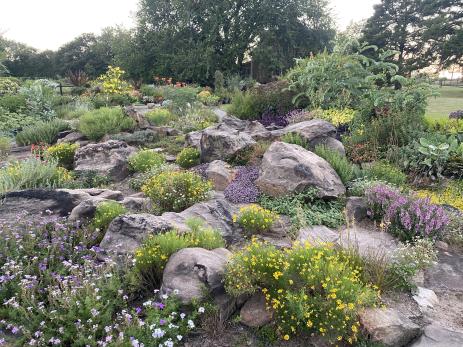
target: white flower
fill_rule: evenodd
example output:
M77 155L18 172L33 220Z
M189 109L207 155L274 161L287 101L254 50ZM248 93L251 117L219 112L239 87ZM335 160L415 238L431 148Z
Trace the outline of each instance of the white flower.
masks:
M205 312L205 308L203 307L199 307L198 310L199 313L204 313Z
M162 295L162 297L161 295L162 299L167 300L168 299L168 295L166 294Z
M179 340L177 341L181 341L183 337L182 335L178 335L175 337Z
M193 321L192 320L188 320L188 322L187 322L190 329L196 328L195 327L195 325Z
M156 328L152 334L153 337L156 338L161 338L165 335L165 331L161 330L163 329L157 328Z
M181 313L180 316L181 319L183 320L185 318L186 314L185 313Z

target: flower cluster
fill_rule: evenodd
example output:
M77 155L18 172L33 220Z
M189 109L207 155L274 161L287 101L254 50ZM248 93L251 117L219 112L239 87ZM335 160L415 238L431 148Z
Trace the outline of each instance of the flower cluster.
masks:
M197 165L200 163L200 153L198 149L193 147L189 147L182 149L182 151L177 155L176 162L180 167L187 169Z
M458 111L454 111L449 114L449 118L452 119L463 119L463 110L456 110Z
M265 126L269 126L274 125L280 127L284 127L288 125L289 124L286 116L287 115L278 113L276 110L272 109L267 109L261 116L259 120L260 123Z
M265 209L258 205L254 204L240 208L239 215L233 217L234 222L239 224L242 228L249 232L254 234L267 231L271 228L272 224L277 220L278 216L270 210Z
M437 205L431 204L429 198L417 199L402 194L397 190L386 185L376 185L364 192L371 209L370 213L373 217L381 219L384 226L393 233L403 240L412 240L415 236L426 237L435 237L440 234L449 222L449 219L443 207Z
M46 148L46 153L53 159L57 160L58 164L63 167L67 169L71 169L73 165L75 152L79 148L79 144L61 143L50 147Z
M429 198L431 203L435 204L444 205L449 205L453 207L463 211L463 184L451 184L446 188L442 191L421 190L416 193L418 197L423 198Z
M322 119L326 120L332 124L337 127L351 123L354 118L355 114L355 111L351 109L337 110L339 109L330 109L322 112L321 115Z
M159 167L165 163L165 159L163 155L154 151L150 149L146 149L138 152L130 156L128 160L129 166L133 171L138 172L146 172L153 168Z
M254 239L251 244L233 256L226 270L225 283L227 292L236 296L247 293L261 292L265 297L268 309L275 312L277 330L282 339L287 340L299 333L313 333L322 335L334 344L343 341L352 344L357 338L359 332L358 311L368 306L376 305L380 293L363 283L360 278L360 269L353 267L346 261L329 245L314 247L307 243L303 244L296 243L291 249L282 250Z
M180 212L196 203L207 199L212 188L212 184L208 181L203 180L200 176L192 172L163 172L151 178L143 185L142 190L152 201L158 208L160 212L172 211L176 212Z
M252 203L257 202L260 195L260 193L255 183L259 175L259 171L258 167L252 166L244 166L242 167L238 167L237 173L235 179L225 188L224 193L226 199L233 203Z
M92 224L93 228L97 229L102 232L106 231L107 228L111 222L114 218L127 212L126 208L119 203L115 201L103 201L97 205L94 218L93 217Z
M313 116L311 112L306 110L300 109L296 109L287 113L285 116L289 124L293 124L313 119Z

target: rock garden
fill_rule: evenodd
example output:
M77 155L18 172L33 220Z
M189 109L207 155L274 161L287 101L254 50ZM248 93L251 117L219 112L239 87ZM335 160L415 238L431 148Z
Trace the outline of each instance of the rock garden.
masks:
M133 87L124 78L124 70L113 66L77 95L59 95L52 80L27 81L0 77L0 166L0 345L17 346L366 346L463 347L463 119L454 116L440 123L424 119L427 100L436 91L422 80L398 76L394 65L356 53L324 53L300 60L277 82L230 86L217 71L214 89L157 78L155 83Z

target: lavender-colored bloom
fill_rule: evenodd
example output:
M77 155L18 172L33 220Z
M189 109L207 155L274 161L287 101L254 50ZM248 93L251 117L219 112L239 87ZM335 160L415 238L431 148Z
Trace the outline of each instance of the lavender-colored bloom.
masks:
M236 176L234 180L228 185L224 191L224 195L226 199L233 203L250 203L257 202L259 197L260 193L255 183L259 175L259 168L252 166L245 167L238 167L238 171Z
M259 119L259 122L265 126L269 126L274 125L281 127L285 127L289 124L285 114L279 114L278 112L272 109L268 109L261 115L261 119Z
M449 118L452 119L463 119L463 110L458 110L453 112L452 111L449 115Z

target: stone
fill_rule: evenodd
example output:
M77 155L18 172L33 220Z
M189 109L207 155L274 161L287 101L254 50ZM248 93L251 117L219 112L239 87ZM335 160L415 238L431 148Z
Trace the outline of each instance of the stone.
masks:
M435 323L432 323L424 328L423 335L411 344L410 347L459 347L463 346L463 331L454 331L441 326Z
M57 142L58 143L73 143L87 140L85 136L85 135L82 134L78 132L71 132L62 138L58 139Z
M109 201L110 200L94 197L89 199L82 202L74 208L69 216L69 221L78 221L82 222L91 220L94 217L98 204L105 201Z
M189 304L194 300L199 300L203 299L209 294L214 295L215 292L223 290L223 277L228 260L232 253L225 249L208 250L200 248L185 248L171 255L164 269L161 290L164 293L171 293L175 291L178 299L184 304Z
M246 326L256 328L264 326L268 324L272 321L274 313L271 308L267 309L267 306L265 296L260 292L255 294L245 302L243 306L240 311L240 322Z
M243 131L249 134L253 139L257 141L262 140L266 140L271 139L272 135L270 131L266 129L264 125L257 121L253 121L248 123L245 127Z
M198 149L199 151L201 148L201 144L200 144L203 131L201 130L199 131L195 131L188 133L185 137L185 142L187 147L193 147Z
M113 140L109 140L109 141L101 143L87 145L77 150L75 156L75 170L77 173L90 172L97 172L98 174L107 176L114 181L117 182L121 181L129 175L128 161L128 157L132 154L136 152L136 148L128 146L125 142Z
M320 197L334 198L345 194L346 190L341 180L329 163L315 154L297 145L280 142L273 142L264 154L261 166L259 177L256 182L257 185L263 193L276 197L294 193L298 193L303 191L310 187L314 187L318 189Z
M224 124L221 124L204 129L202 136L200 142L201 162L210 162L214 160L226 160L231 158L240 152L252 149L256 145L256 141L248 134L232 128Z
M167 231L172 229L172 225L159 216L144 213L142 214L126 214L115 218L110 224L107 231L102 240L100 246L105 249L110 251L118 255L132 254L142 243L145 238L149 235Z
M433 290L438 293L441 291L446 291L463 294L463 257L456 251L439 251L438 256L438 262L434 264L429 268L425 269L424 274L425 279L424 284L425 287Z
M368 218L368 205L366 199L363 197L356 197L352 196L347 198L346 205L346 212L349 222L359 222L364 220Z
M307 241L311 244L316 245L320 245L324 243L336 243L339 238L339 234L337 232L330 229L325 226L321 225L322 226L313 226L301 229L297 238L297 240L303 243Z
M337 140L336 138L330 137L320 137L322 138L317 138L313 140L309 143L309 148L314 150L316 146L321 145L328 148L338 152L341 156L346 156L346 153L345 148L341 141Z
M363 327L372 340L382 343L387 346L394 347L398 347L405 346L409 343L421 333L421 328L407 317L392 309L381 309L376 308L372 309L366 309L359 313L359 318L360 322Z
M275 131L273 135L278 135L280 136L285 134L292 133L298 134L306 140L309 144L313 145L313 141L319 141L324 138L330 137L334 138L336 135L336 129L333 125L328 122L324 120L318 119L314 119L307 121L301 122L289 125L283 129Z
M446 242L438 240L438 241L435 242L435 246L436 248L441 250L443 251L447 251L449 248L448 244Z
M340 231L340 236L337 242L341 247L357 249L361 255L366 257L371 256L383 256L388 260L392 260L392 257L399 247L399 242L390 234L386 232L378 231L365 227L357 226L349 228L345 228Z
M151 201L149 198L128 196L130 197L125 197L121 202L122 205L128 209L132 211L135 211L150 210L151 206Z
M434 291L426 288L421 287L417 287L413 296L413 299L416 301L420 308L422 312L425 312L430 309L433 309L435 305L439 303L437 296Z
M229 164L221 160L215 160L209 164L206 170L206 174L207 178L213 183L215 190L220 191L224 191L226 187L230 184L234 177L234 172Z

